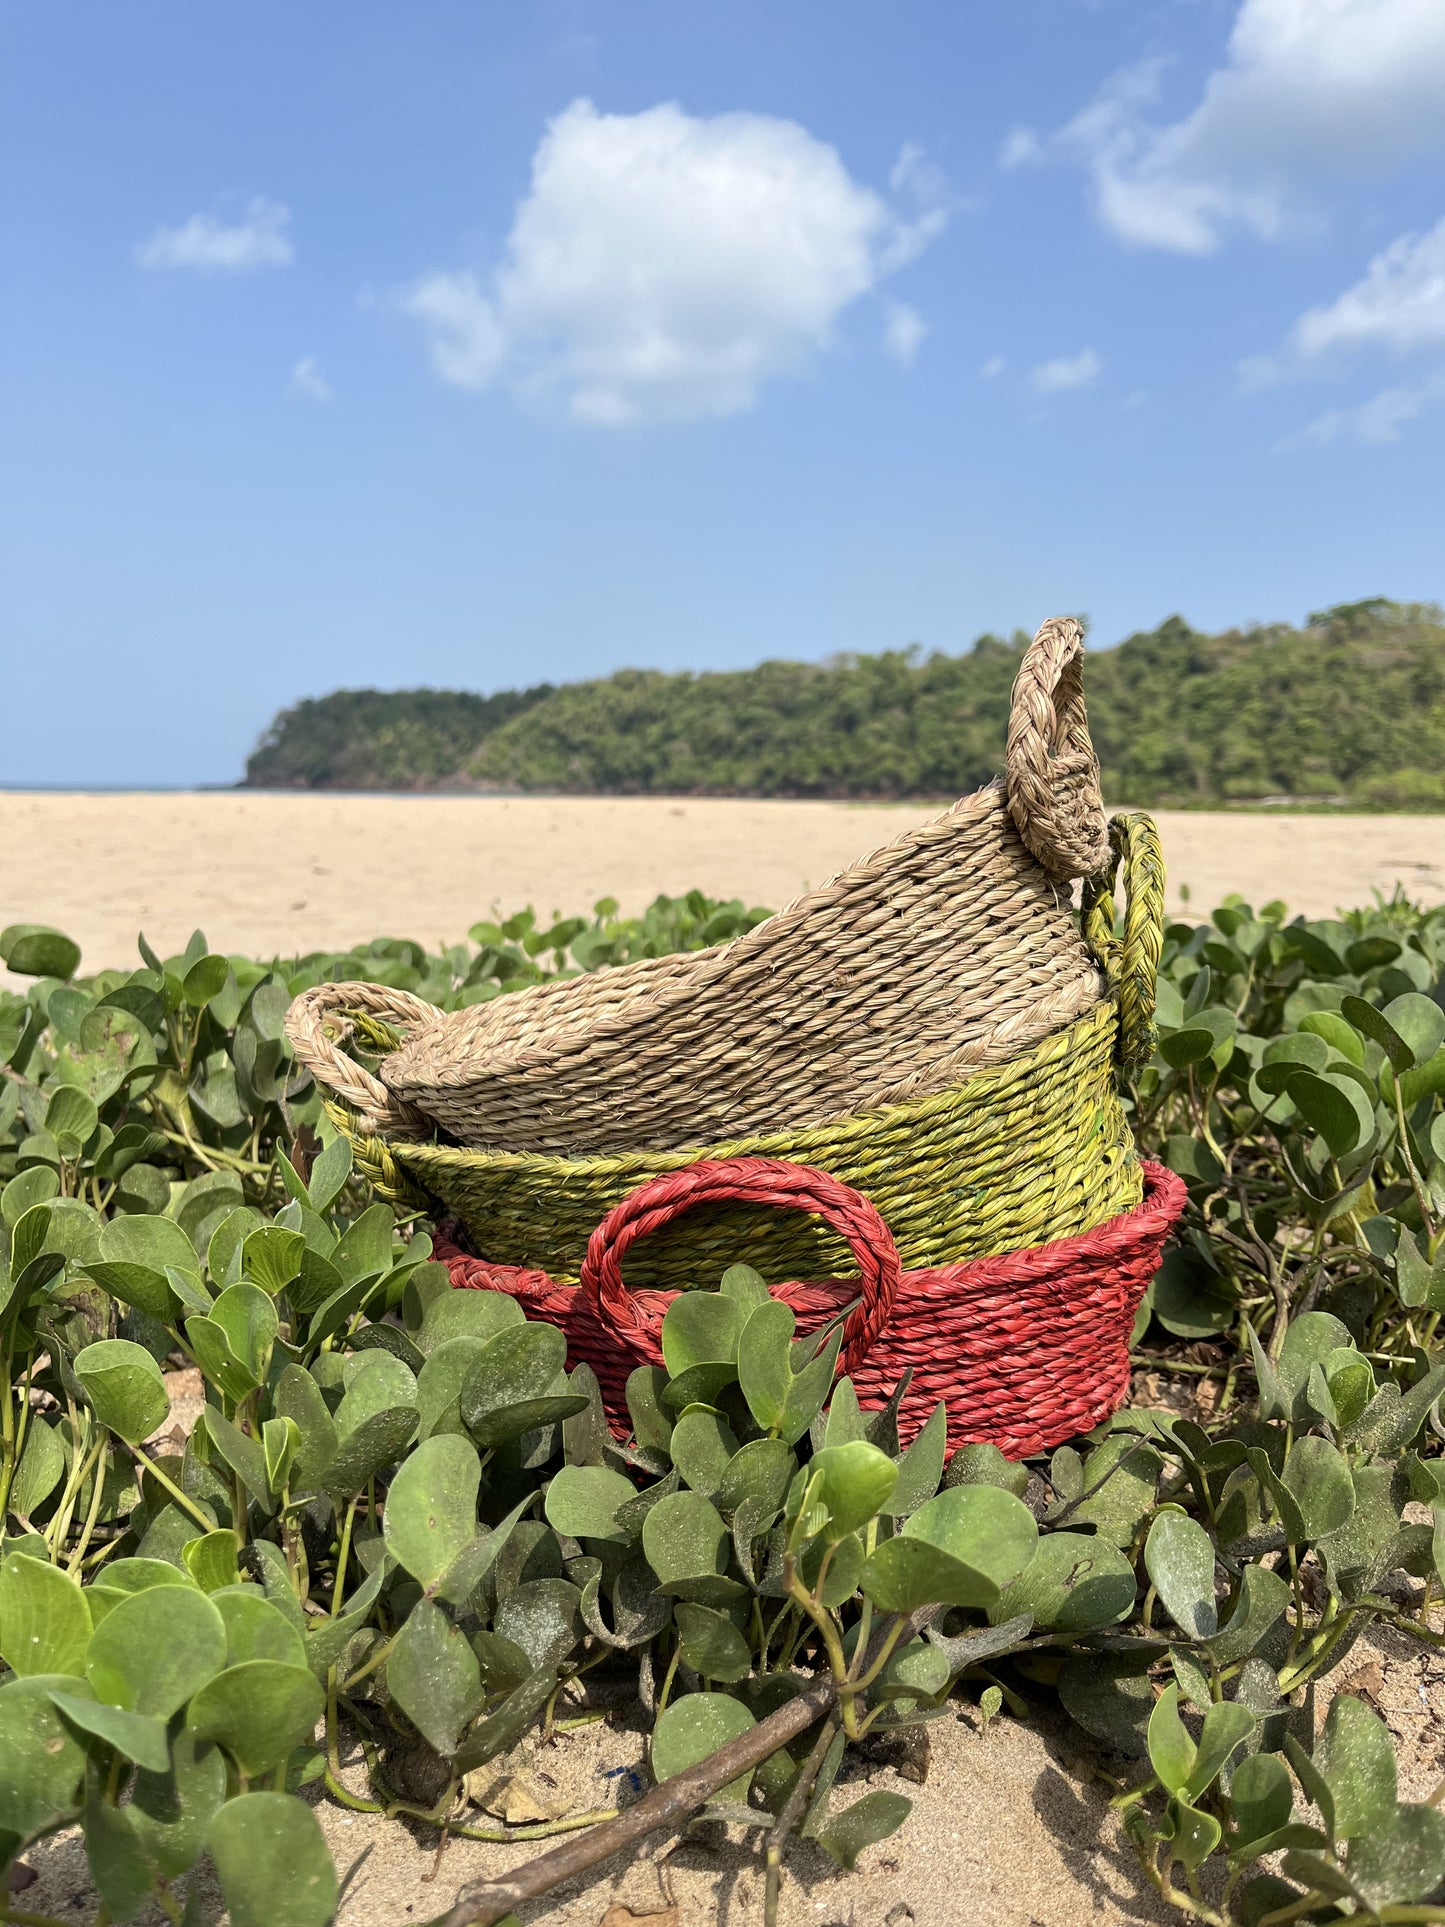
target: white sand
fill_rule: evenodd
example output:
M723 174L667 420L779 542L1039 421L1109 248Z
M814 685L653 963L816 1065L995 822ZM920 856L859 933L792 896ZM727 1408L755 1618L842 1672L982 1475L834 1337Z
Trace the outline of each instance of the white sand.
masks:
M167 794L0 793L0 920L48 923L70 932L82 945L85 969L133 963L138 928L162 955L180 950L199 924L215 949L265 955L347 946L383 933L414 937L429 945L460 939L479 917L533 903L540 913L585 911L604 894L637 912L656 894L693 888L774 908L935 811L935 806L712 800L350 796L224 792ZM1426 902L1445 899L1445 818L1176 813L1159 816L1170 877L1169 906L1206 911L1232 890L1258 904L1276 895L1306 915L1328 915L1400 884Z

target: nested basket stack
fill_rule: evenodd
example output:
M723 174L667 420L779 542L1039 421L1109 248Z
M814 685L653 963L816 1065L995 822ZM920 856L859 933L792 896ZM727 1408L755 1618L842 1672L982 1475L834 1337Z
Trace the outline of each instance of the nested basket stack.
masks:
M543 985L454 1013L374 983L320 984L295 1000L287 1032L381 1194L452 1219L459 1242L442 1245L457 1285L505 1290L568 1333L570 1358L596 1369L615 1428L626 1432L625 1377L638 1363L658 1363L661 1311L675 1290L714 1285L728 1263L751 1263L810 1329L862 1294L846 1328L844 1360L865 1403L881 1403L905 1369L915 1374L899 1418L906 1437L944 1396L951 1442L988 1437L1018 1456L1096 1424L1124 1395L1131 1321L1183 1198L1177 1179L1137 1158L1119 1089L1152 1053L1154 977L1162 935L1163 875L1153 823L1141 815L1105 819L1083 699L1079 624L1047 622L1025 654L1013 691L1004 778L901 837L728 945ZM344 1047L381 1057L376 1075ZM1113 894L1123 877L1122 932Z

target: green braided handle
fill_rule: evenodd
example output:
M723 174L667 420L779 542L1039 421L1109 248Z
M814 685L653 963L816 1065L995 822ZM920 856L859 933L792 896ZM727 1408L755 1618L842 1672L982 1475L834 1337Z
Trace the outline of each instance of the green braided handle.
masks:
M1083 923L1085 937L1102 965L1118 1000L1120 1015L1119 1062L1125 1077L1135 1078L1150 1060L1157 1040L1155 1021L1156 981L1163 940L1165 879L1162 851L1156 825L1146 813L1116 815L1109 822L1110 860L1102 871L1084 882ZM1122 866L1126 908L1122 940L1118 934L1114 888Z

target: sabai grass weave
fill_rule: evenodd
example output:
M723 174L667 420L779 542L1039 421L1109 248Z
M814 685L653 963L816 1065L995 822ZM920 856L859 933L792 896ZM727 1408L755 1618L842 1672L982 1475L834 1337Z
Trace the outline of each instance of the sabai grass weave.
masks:
M494 1261L576 1279L592 1231L604 1214L647 1179L704 1160L751 1156L791 1159L826 1171L865 1195L887 1220L906 1268L921 1268L1024 1247L1091 1229L1141 1201L1143 1177L1116 1086L1117 1013L1108 1003L1008 1064L980 1072L963 1085L913 1102L774 1136L746 1138L681 1152L564 1159L383 1139L362 1133L341 1105L331 1115L351 1139L358 1163L385 1196L459 1219L475 1249ZM731 1204L690 1213L637 1251L628 1282L650 1288L709 1286L730 1262L747 1262L771 1282L838 1275L849 1267L847 1249L825 1227L800 1215Z

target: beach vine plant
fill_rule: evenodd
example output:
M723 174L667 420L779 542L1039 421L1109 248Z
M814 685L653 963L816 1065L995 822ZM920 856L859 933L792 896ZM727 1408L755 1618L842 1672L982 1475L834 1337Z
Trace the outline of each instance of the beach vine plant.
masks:
M561 1336L500 1294L452 1291L422 1229L369 1198L280 1035L289 997L324 975L378 975L443 1004L672 943L717 941L756 913L690 896L623 925L608 905L586 926L514 918L439 956L404 943L268 965L206 949L78 981L79 952L58 932L12 926L0 953L32 988L0 997L0 1334L6 1366L0 1446L0 1854L7 1865L62 1827L80 1826L104 1921L129 1921L148 1905L201 1927L213 1873L233 1927L326 1927L341 1888L312 1806L318 1796L484 1840L556 1836L527 1867L460 1900L447 1923L491 1922L653 1827L709 1817L759 1832L770 1919L790 1841L803 1837L844 1866L904 1822L908 1801L881 1789L846 1799L848 1751L875 1733L946 1716L961 1692L994 1718L1053 1698L1095 1743L1146 1877L1204 1921L1442 1919L1445 1813L1399 1800L1393 1741L1364 1701L1341 1693L1317 1736L1313 1689L1374 1625L1438 1646L1445 1563L1439 1316L1445 1308L1445 1020L1440 1004L1445 918L1396 903L1322 926L1226 904L1206 926L1175 925L1165 948L1159 1053L1134 1093L1139 1131L1191 1184L1186 1236L1139 1317L1138 1359L1214 1395L1182 1411L1132 1411L1026 1468L979 1444L946 1458L943 1408L903 1450L892 1403L867 1413L837 1371L839 1328L803 1336L745 1266L669 1308L662 1367L632 1374L627 1438L613 1437L588 1368L567 1370ZM640 1698L655 1788L634 1807L506 1828L475 1812L479 1776L539 1728L551 1736ZM198 1370L206 1403L189 1436L168 1433L167 1365Z

